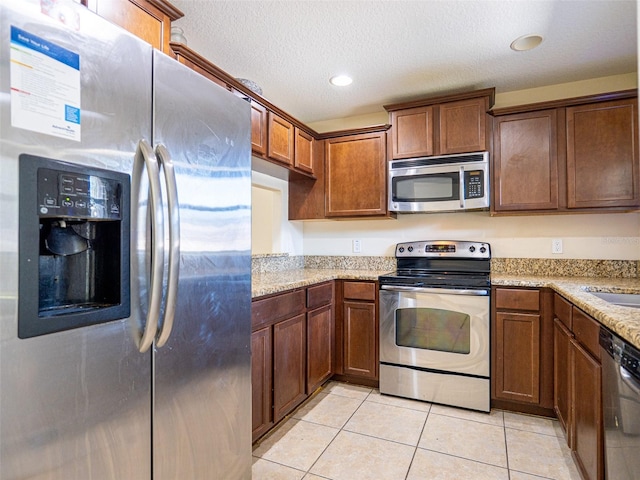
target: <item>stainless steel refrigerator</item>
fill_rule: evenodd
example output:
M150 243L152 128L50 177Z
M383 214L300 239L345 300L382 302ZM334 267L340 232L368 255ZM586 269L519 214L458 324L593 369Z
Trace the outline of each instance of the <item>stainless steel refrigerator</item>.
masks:
M250 315L251 287L250 107L248 103L71 1L0 0L0 401L0 479L106 480L247 479L251 477Z

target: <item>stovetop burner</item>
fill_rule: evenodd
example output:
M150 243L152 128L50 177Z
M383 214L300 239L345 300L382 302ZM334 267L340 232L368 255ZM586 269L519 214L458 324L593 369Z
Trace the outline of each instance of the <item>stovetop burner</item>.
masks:
M490 248L489 243L461 241L419 241L400 243L396 245L397 270L379 277L380 285L425 287L472 288L488 288L490 284Z

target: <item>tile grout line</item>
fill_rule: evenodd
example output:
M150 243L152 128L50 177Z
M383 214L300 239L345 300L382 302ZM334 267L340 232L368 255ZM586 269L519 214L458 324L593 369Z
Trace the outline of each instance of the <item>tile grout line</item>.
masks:
M418 437L418 439L414 448L414 451L406 474L405 475L405 480L407 480L417 453L419 444L423 434L425 430L428 419L431 414L431 411L432 405L431 403L427 412L426 411L427 414L425 418L423 426Z
M336 434L322 451L308 469L303 477L309 474L316 475L312 473L311 474L311 470L319 460L333 442L343 430L349 421L362 405L374 389L371 389L367 395L361 400L359 405L344 423L338 430ZM330 395L332 394L344 398L354 398L340 395L329 392L326 394ZM304 421L305 420L297 419L300 421ZM327 478L326 476L322 478Z

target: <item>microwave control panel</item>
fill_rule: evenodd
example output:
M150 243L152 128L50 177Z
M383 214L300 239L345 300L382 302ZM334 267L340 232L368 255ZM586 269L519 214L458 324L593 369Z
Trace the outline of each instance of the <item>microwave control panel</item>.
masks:
M471 171L464 171L464 198L466 199L481 198L485 196L484 187L484 170L475 170Z

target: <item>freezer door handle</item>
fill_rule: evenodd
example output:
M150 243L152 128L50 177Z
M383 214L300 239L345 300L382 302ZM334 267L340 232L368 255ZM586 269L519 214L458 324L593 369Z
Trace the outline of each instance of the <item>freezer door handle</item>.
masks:
M156 154L159 162L163 169L167 190L168 213L169 227L169 248L167 294L164 315L160 325L160 331L156 341L156 347L162 347L168 339L172 331L175 315L178 289L179 271L180 247L180 229L179 206L176 177L174 167L171 156L168 150L164 145L161 144L156 146Z
M146 167L149 183L149 202L152 238L151 245L149 299L148 313L142 334L138 337L138 348L140 352L146 352L153 343L158 329L158 320L160 315L162 302L162 289L164 254L164 237L162 197L158 162L150 145L144 140L139 140L134 163L132 179L132 192L133 198L139 198L143 171ZM134 228L140 228L140 223L137 217L137 209L134 205L132 213ZM136 235L132 235L133 240Z

